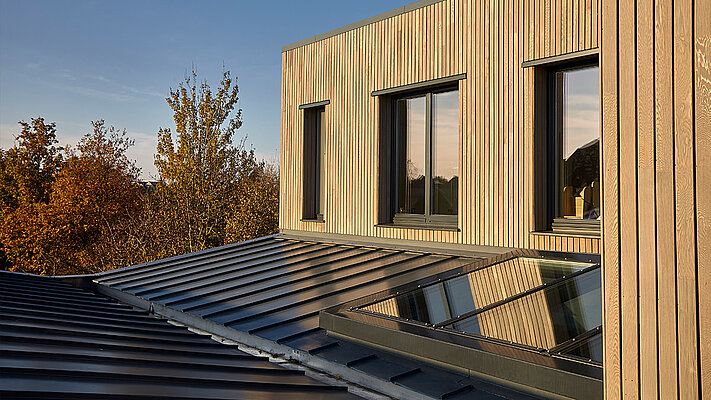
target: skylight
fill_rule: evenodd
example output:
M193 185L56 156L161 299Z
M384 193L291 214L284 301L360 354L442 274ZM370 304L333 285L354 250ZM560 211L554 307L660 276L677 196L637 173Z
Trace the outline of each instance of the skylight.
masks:
M335 334L374 344L423 359L527 385L542 385L541 389L575 398L602 391L602 300L599 255L514 250L506 254L460 267L334 307L320 314L320 327Z
M358 310L421 323L435 327L503 341L563 355L573 355L591 361L601 361L601 347L588 336L602 325L601 279L599 265L591 262L571 261L526 257L516 257L498 263L409 291L357 308ZM565 352L558 351L558 347L582 336L586 337L589 345L579 344Z

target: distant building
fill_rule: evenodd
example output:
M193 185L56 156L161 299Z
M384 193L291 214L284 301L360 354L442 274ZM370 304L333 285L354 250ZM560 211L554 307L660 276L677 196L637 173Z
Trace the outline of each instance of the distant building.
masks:
M151 193L155 192L157 188L157 186L159 182L157 181L140 181L138 182L146 192Z

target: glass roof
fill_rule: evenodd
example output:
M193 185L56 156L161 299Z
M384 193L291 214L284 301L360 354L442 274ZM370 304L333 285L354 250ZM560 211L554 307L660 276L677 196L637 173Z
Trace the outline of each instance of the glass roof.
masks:
M591 337L577 341L576 344L561 352L561 354L569 355L602 363L603 352L602 341L602 333L599 333Z
M437 324L479 309L584 269L596 265L592 263L563 261L537 258L517 257L453 278L362 307L363 310L430 324Z
M447 328L526 345L548 350L601 325L602 321L601 282L600 268L592 270L552 286L519 298L448 325Z
M601 274L599 264L590 262L568 261L528 257L515 257L459 276L419 288L360 307L359 310L432 325L436 328L443 328L553 352L560 355L600 362L602 358L601 336L593 331L602 325Z

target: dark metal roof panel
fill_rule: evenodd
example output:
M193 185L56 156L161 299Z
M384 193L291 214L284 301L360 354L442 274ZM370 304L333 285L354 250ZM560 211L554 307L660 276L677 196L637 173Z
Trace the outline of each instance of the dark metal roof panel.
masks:
M268 361L245 353L235 347L218 343L206 336L199 335L112 300L55 279L0 271L0 398L170 398L193 399L263 398L267 399L352 398L345 388L326 385L305 376L303 372L285 369Z
M502 396L529 397L491 383L425 366L421 363L367 347L329 337L319 327L319 311L336 305L472 263L476 258L433 254L408 250L384 249L369 246L323 243L274 236L257 241L251 241L214 250L210 253L197 253L172 260L164 260L96 276L96 282L210 321L264 338L367 373L379 379L395 383L433 397L458 398L467 394L483 398Z

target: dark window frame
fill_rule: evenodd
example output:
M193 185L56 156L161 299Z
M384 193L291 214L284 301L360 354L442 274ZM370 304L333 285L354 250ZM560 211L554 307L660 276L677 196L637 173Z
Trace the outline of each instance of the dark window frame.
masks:
M433 193L432 172L433 131L432 99L434 94L456 91L458 100L460 91L458 80L403 92L392 95L390 99L390 109L392 134L391 139L392 153L390 169L392 173L390 178L391 204L392 223L397 226L412 227L453 229L458 227L459 207L459 199L457 206L457 214L452 215L432 214ZM401 195L400 176L403 166L401 162L404 149L404 138L400 137L399 121L397 106L398 101L420 97L425 97L425 197L424 214L398 213L399 199ZM461 165L459 165L459 173L461 178ZM460 187L457 192L461 192Z
M325 101L301 105L299 109L303 110L303 157L302 180L302 221L317 222L325 222L324 208L325 198L325 187L321 184L321 180L325 173L324 165L321 165L320 155L323 151L322 128L322 119L326 114L326 106L331 102Z
M563 142L563 132L560 115L562 111L562 98L559 94L559 89L556 77L556 73L594 67L599 67L599 56L595 53L573 58L568 58L549 63L537 63L530 66L535 66L534 78L535 84L534 128L535 132L535 189L534 199L536 220L535 221L535 231L588 236L600 236L601 228L601 220L579 219L564 218L558 215L560 210L561 158ZM601 165L598 164L601 179Z

